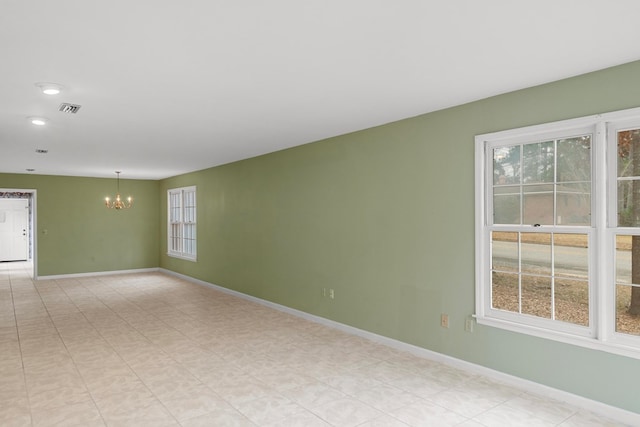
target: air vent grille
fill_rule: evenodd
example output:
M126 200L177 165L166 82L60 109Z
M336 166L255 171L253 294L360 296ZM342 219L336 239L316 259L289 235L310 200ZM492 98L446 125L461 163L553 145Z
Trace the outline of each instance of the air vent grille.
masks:
M80 105L67 103L62 103L61 105L60 103L59 111L65 113L74 114L78 113L77 112L81 107Z

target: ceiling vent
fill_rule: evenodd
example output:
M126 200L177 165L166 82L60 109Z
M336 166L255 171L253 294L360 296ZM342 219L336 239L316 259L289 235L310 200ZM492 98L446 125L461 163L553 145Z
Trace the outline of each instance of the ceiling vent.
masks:
M65 113L74 114L78 113L77 112L81 107L80 105L67 103L62 103L61 105L60 103L59 111Z

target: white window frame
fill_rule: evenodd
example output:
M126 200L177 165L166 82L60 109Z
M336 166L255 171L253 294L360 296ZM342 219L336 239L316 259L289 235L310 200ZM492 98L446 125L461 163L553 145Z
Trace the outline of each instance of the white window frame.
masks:
M167 192L167 255L173 257L184 259L192 261L197 261L197 197L196 186L185 187L170 189ZM194 205L187 206L188 201Z
M615 332L615 239L617 234L640 234L640 228L617 227L617 131L640 127L640 107L615 112L479 135L475 136L475 187L476 319L479 324L623 355L640 359L640 336ZM531 231L552 232L573 231L589 235L589 289L589 327L582 326L491 309L491 236L492 182L490 178L492 167L491 147L507 145L583 133L590 129L593 136L591 144L592 162L591 226L553 226ZM513 227L513 231L523 231L521 227Z

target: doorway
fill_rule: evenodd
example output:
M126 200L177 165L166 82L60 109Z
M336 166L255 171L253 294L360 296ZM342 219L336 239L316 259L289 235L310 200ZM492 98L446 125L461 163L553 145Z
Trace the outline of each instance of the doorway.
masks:
M14 189L0 189L0 262L21 262L31 264L32 278L37 278L35 233L36 195L36 190Z
M0 199L0 262L11 261L27 261L29 258L29 243L28 239L29 229L29 199Z

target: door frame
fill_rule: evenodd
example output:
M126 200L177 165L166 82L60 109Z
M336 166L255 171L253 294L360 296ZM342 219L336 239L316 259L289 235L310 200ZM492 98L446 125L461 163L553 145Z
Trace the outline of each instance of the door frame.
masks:
M29 222L30 231L29 236L29 243L32 250L31 257L32 267L33 269L32 276L35 281L38 277L37 272L37 265L38 267L37 258L38 254L37 247L37 191L36 189L8 188L0 188L0 192L13 192L30 193L31 209L31 214Z

